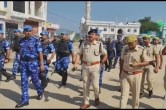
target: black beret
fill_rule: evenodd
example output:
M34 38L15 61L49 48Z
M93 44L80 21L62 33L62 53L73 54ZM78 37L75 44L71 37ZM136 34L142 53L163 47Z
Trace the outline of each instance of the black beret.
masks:
M91 29L88 33L88 34L95 33L97 34L98 33L97 29Z

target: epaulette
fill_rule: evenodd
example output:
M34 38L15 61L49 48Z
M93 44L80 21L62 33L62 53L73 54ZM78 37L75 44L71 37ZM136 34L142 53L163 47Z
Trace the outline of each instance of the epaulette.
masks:
M40 40L40 38L39 37L31 36L35 39Z
M146 49L144 47L139 45L138 48L141 49Z

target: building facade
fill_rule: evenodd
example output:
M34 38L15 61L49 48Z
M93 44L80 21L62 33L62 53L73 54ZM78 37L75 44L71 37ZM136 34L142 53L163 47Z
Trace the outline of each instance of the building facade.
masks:
M23 26L26 25L32 25L33 29L33 34L39 34L42 30L42 22L44 22L46 21L47 11L47 2L45 1L0 1L0 30L2 30L6 33L4 35L7 39L11 40L14 35L13 30L16 29L23 29Z
M60 25L47 22L43 22L42 25L43 29L48 31L49 33L49 37L51 37L55 35L56 30L60 29Z
M123 22L117 23L109 21L89 21L86 23L87 27L88 30L92 29L96 29L101 32L101 36L105 41L105 38L111 37L112 39L116 39L117 37L117 35L127 35L131 34L138 35L140 34L140 23L136 22L134 23L130 22L122 23Z
M86 1L85 4L86 5L85 10L85 18L84 16L81 20L80 27L80 33L81 37L85 36L90 29L96 29L102 33L100 34L103 40L104 40L109 37L113 38L111 39L116 39L117 37L117 35L125 35L130 34L139 35L140 33L140 28L141 24L138 22L124 22L126 23L121 22L105 21L95 21L91 20L90 14L91 10L91 3L90 1Z

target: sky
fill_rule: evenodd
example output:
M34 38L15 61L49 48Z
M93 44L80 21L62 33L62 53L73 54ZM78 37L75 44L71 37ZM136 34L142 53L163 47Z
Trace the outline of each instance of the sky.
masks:
M139 19L143 19L144 17L149 16L151 17L153 21L160 21L158 20L166 21L166 1L146 1L148 2L142 1L117 1L92 1L91 4L91 10L90 17L91 15L91 20L104 21L114 21L123 22L127 21L129 22L138 21ZM79 29L81 18L85 16L85 1L48 1L47 12L47 21L52 23L59 24L61 28L66 29L77 32L79 32Z

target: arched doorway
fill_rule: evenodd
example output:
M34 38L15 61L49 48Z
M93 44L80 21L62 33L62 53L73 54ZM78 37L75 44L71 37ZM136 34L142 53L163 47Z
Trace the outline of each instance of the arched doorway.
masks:
M123 30L121 29L120 28L117 32L117 34L122 35L123 34Z

